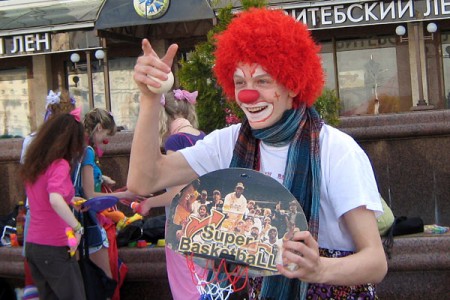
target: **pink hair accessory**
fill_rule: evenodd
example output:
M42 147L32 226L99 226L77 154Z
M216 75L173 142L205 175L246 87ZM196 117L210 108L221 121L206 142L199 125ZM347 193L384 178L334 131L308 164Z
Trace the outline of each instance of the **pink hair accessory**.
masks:
M164 94L162 94L160 100L160 104L163 106L165 106L165 98Z
M175 90L173 90L174 96L175 99L180 100L185 100L194 105L196 103L196 99L198 95L198 91L195 91L191 93L189 91L177 89Z
M76 121L80 123L81 121L81 107L77 107L79 108L76 108L70 112L70 116L71 114L75 119Z

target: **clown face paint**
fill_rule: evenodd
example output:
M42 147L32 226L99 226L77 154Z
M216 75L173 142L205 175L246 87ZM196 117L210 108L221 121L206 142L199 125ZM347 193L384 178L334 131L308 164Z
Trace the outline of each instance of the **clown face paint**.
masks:
M98 157L102 157L104 153L104 151L103 146L109 143L109 141L106 137L111 135L109 131L105 129L104 130L100 124L98 124L94 130L93 137L93 142L95 146L96 153Z
M260 65L254 64L240 64L237 68L234 74L235 94L237 103L246 115L250 125L254 129L260 129L268 127L276 123L282 116L285 111L292 108L293 98L294 96L283 86L277 83L274 78L265 71Z

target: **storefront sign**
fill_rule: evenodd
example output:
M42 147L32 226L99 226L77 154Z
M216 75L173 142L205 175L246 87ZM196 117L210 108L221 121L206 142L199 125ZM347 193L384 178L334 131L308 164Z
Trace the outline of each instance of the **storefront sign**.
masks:
M38 33L34 34L19 35L8 37L0 37L0 55L5 56L3 55L9 56L21 54L27 54L48 52L51 51L51 38L49 33Z
M429 20L447 18L450 16L450 0L422 0L416 1L410 0L406 1L398 0L390 1L372 1L360 2L350 1L346 2L340 1L333 1L317 2L321 5L305 7L305 4L300 2L296 4L281 6L284 10L298 21L306 24L312 29L330 28L391 23Z
M68 32L61 32L53 33L47 32L9 36L0 36L0 59L17 56L23 56L63 52L67 52L75 50L90 49L95 49L100 47L99 38L96 36L94 31L72 31Z

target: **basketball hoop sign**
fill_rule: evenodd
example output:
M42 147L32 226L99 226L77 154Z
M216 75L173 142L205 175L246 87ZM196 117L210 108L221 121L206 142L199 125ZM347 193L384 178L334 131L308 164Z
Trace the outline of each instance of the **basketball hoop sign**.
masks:
M187 185L173 200L170 209L166 239L167 246L176 251L182 253L201 266L219 273L242 268L246 272L241 272L239 276L266 276L279 274L275 266L282 263L283 239L290 239L295 231L307 230L307 223L304 213L295 197L278 181L268 176L253 170L238 168L229 168L208 173ZM224 266L221 271L219 265Z

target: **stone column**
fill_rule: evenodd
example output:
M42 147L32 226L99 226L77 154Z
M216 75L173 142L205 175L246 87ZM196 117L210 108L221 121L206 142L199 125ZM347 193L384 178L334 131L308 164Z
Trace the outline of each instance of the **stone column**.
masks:
M29 96L30 120L31 132L36 130L39 125L42 124L45 110L46 100L46 96L49 90L55 88L51 86L52 71L51 68L51 55L36 55L32 57L32 78L29 79L29 86L28 90Z

